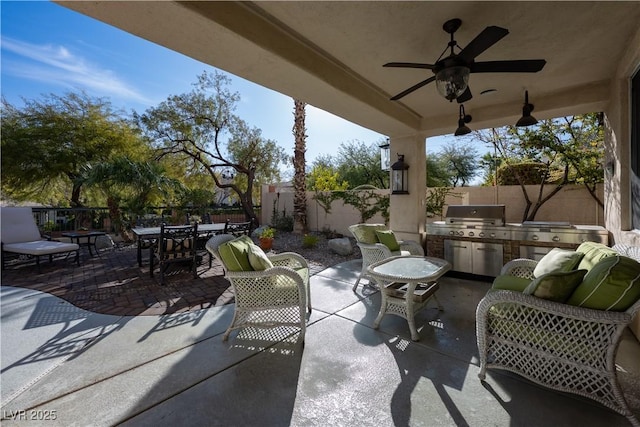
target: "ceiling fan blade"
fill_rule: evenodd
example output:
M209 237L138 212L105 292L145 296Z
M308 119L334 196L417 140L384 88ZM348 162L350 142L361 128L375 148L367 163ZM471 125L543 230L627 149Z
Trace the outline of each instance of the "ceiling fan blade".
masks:
M457 99L457 103L463 103L469 101L473 97L469 87L468 85L466 89Z
M391 67L408 68L429 69L433 69L435 65L431 64L414 63L404 62L391 62L383 65L383 67Z
M539 72L545 65L547 61L540 59L536 60L515 60L493 61L480 62L472 63L469 68L471 73L518 72Z
M506 29L495 26L488 26L457 55L459 57L468 62L472 61L472 60L505 36L510 32Z
M389 100L395 101L400 99L418 89L435 80L435 76L433 76L417 84L394 96Z

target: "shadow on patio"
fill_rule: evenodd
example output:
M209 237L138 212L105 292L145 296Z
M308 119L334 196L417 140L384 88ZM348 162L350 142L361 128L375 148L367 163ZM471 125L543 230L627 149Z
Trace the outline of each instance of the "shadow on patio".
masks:
M430 305L416 316L420 342L411 342L406 321L393 315L385 316L378 331L371 328L381 301L378 293L369 289L351 292L360 267L358 260L335 265L312 276L312 312L304 345L283 329L263 331L248 329L232 334L228 342L222 342L222 334L231 320L232 304L202 310L157 316L114 317L82 312L63 302L54 312L70 317L71 323L91 321L92 326L102 325L105 332L70 358L56 361L29 376L15 365L3 373L16 391L3 404L3 411L56 409L59 425L156 425L161 424L270 426L307 425L451 425L460 426L587 425L628 426L627 419L589 400L544 389L509 373L490 370L486 383L478 381L478 357L475 336L475 307L490 283L443 276L438 293L444 312ZM16 337L23 337L24 346L46 343L52 334L42 332L48 325L35 310L49 304L47 295L3 286L3 296L17 295L3 300L3 310L14 302L23 320L13 322ZM639 344L632 338L626 341L620 355L623 390L634 410L640 412ZM86 260L82 267L101 265L105 260ZM60 275L58 287L65 287L67 275ZM2 425L18 425L6 416ZM143 266L141 277L149 275Z

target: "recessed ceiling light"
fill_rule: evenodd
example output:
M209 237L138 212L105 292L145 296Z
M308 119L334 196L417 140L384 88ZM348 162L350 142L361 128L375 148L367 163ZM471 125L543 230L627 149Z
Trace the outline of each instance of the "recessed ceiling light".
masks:
M498 91L496 90L498 89L487 89L480 92L481 96L482 95L488 94L494 92Z

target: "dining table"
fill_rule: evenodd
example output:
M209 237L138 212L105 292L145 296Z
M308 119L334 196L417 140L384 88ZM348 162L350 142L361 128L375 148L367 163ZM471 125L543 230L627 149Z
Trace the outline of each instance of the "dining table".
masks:
M147 245L154 244L160 236L161 231L161 227L135 227L130 230L136 235L137 257L138 265L142 267L142 250L145 242ZM225 223L211 223L209 224L198 224L197 232L199 237L210 235L220 234L224 232L225 228Z

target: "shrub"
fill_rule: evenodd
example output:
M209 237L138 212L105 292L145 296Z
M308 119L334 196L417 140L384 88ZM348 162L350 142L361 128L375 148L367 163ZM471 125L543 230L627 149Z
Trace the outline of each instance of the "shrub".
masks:
M318 237L316 235L306 234L305 234L302 239L302 244L303 248L305 248L309 249L315 247L318 241Z

